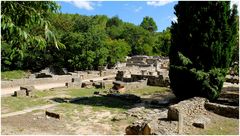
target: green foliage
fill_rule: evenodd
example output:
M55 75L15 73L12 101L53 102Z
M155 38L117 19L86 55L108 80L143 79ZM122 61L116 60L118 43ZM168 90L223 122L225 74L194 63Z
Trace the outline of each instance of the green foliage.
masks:
M122 36L123 38L124 36L125 41L128 42L131 47L131 51L130 55L151 55L152 53L152 46L154 45L155 37L154 39L153 34L148 31L147 31L141 27L139 27L129 23L126 23L124 26L124 30Z
M156 35L157 40L156 38L155 43L153 47L153 53L156 54L164 56L168 56L170 48L171 42L171 37L170 28L168 27L169 28L165 28L167 29L162 31L164 32L161 32L157 34Z
M106 40L106 45L109 51L109 53L108 60L107 60L109 65L113 66L115 64L119 61L121 62L125 60L125 55L126 57L131 50L130 45L129 47L128 43L123 40L119 39L121 40L114 40L108 39L110 40Z
M151 32L153 32L157 30L157 26L154 20L152 20L154 19L148 16L147 16L145 17L144 17L142 22L141 22L140 26L147 30Z
M57 13L59 6L54 2L37 1L35 2L22 2L10 1L8 2L2 2L2 39L1 45L2 57L2 70L5 71L19 69L29 69L32 71L38 71L46 67L64 67L71 71L74 70L85 70L98 69L99 66L104 66L106 65L110 67L114 65L118 62L124 61L125 57L129 55L160 55L167 56L169 48L171 35L170 36L169 27L166 31L160 32L156 32L157 28L156 24L151 17L145 17L140 27L139 26L129 23L124 22L117 16L110 18L104 15L87 16L76 14L67 14Z
M58 42L53 32L49 30L50 23L48 19L49 15L58 11L59 7L55 2L46 1L42 2L18 1L1 1L1 11L2 15L1 22L2 23L1 28L2 37L1 35L2 51L5 52L1 55L4 59L4 64L2 65L4 70L22 68L23 62L26 58L25 57L34 50L41 50L45 49L47 45L53 45L57 48L62 47L64 48L64 45ZM8 47L2 47L7 45Z
M216 99L221 91L226 73L226 71L231 63L232 59L233 49L237 42L236 37L236 21L235 17L237 12L230 9L230 2L224 2L179 2L175 7L175 13L178 18L178 22L174 23L171 30L172 38L172 45L170 49L170 69L169 74L171 82L171 87L176 96L183 99L195 96L202 96L211 99Z

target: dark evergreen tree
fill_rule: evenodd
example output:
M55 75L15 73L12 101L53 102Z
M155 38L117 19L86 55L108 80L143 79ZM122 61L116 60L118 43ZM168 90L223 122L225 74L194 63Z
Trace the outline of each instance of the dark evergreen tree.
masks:
M211 99L215 99L218 97L223 85L227 70L231 62L233 51L237 41L236 20L236 10L230 9L230 1L192 2L180 1L175 7L175 14L179 20L172 24L171 35L172 33L172 38L170 52L170 68L169 75L171 83L171 88L176 96L182 99L198 96L202 96Z

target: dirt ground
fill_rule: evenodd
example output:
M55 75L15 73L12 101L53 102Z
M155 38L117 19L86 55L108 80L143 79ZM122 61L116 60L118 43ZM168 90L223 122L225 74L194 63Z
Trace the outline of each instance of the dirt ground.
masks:
M154 93L150 95L146 95L142 97L143 102L134 105L124 109L117 107L105 107L109 105L107 103L104 108L100 102L105 102L107 101L96 101L96 103L79 103L75 104L67 103L61 103L47 110L50 111L55 112L60 114L60 119L56 119L51 117L45 116L45 110L41 109L30 112L24 114L6 117L1 119L1 134L6 135L24 135L28 134L35 135L70 135L74 134L79 135L89 134L98 135L100 134L105 135L125 135L125 128L132 123L138 120L140 118L137 116L123 116L127 112L136 108L145 110L141 113L146 114L151 113L155 114L157 110L165 109L168 107L154 107L150 108L145 106L145 104L153 100L160 100L163 102L174 98L174 94L167 92L162 93ZM208 111L206 115L212 122L204 129L196 128L192 126L184 126L184 134L202 134L200 135L211 134L235 135L239 134L239 119L229 118L218 115ZM45 96L42 98L48 100L53 97L65 97L69 95L63 95L63 91L59 91L58 95L49 96ZM167 117L166 110L162 110L166 113L162 114L159 114L159 117L155 118L156 120ZM172 123L173 129L177 129L177 122L167 122ZM6 107L4 107L2 112L10 110ZM116 117L121 118L116 121L112 121ZM92 98L89 100L99 100L94 97L94 99ZM111 103L111 101L107 102Z

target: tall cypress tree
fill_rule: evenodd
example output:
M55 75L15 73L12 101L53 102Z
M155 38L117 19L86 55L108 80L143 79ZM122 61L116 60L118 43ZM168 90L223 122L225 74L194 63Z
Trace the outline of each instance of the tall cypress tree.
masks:
M175 7L175 14L179 20L172 24L171 32L172 36L171 46L169 55L170 59L170 68L169 75L171 83L171 88L176 96L182 99L198 96L205 97L209 99L216 99L221 91L226 74L226 72L230 65L234 47L235 47L237 40L236 33L237 35L236 20L235 18L237 14L236 9L237 8L231 9L229 1L210 1L212 2L203 1L199 2L195 1L190 2L180 1Z

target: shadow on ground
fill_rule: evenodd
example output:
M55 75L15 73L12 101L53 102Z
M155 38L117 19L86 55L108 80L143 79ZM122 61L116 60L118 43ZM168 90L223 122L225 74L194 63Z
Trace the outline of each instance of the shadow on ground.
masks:
M50 99L53 101L60 103L69 103L82 105L97 106L102 106L110 108L114 108L129 109L136 107L143 106L146 108L166 108L171 105L177 103L178 101L175 97L175 96L166 97L166 95L162 95L165 97L161 99L154 97L155 96L148 98L142 98L136 99L137 96L130 94L125 94L123 95L128 97L127 98L126 100L125 96L124 98L113 95L95 95L87 97L66 98L61 98L57 97ZM132 98L128 99L130 95L130 97Z

